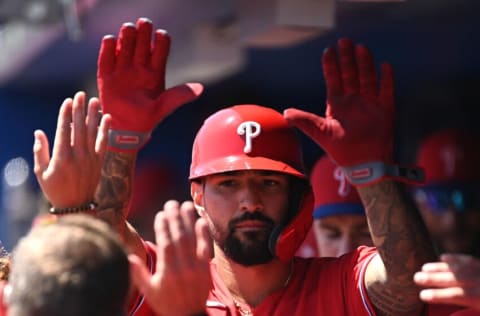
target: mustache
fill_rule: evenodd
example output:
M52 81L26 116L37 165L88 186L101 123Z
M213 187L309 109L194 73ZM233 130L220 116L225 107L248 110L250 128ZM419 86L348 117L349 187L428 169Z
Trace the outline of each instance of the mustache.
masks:
M272 226L274 225L274 221L270 218L266 216L262 213L257 211L253 212L246 212L242 214L242 215L231 220L229 224L229 228L232 229L238 224L244 221L253 221L251 220L261 221L269 224Z

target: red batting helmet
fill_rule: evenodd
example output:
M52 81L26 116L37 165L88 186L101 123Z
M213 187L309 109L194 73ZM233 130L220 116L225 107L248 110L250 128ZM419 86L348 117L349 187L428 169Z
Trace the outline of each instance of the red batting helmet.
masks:
M193 145L192 160L189 179L192 180L212 174L238 170L265 170L276 171L293 175L298 177L305 178L301 147L293 129L289 127L283 116L273 109L254 105L238 105L218 111L207 119L197 134Z
M417 164L425 169L426 181L426 185L459 182L465 183L468 182L478 182L480 179L480 152L477 147L480 142L480 136L465 131L448 129L435 132L431 134L423 140L420 146L417 157Z
M281 114L273 109L256 105L248 104L234 106L220 110L206 119L195 137L192 153L192 160L189 179L195 180L209 175L231 171L248 170L264 170L281 172L306 181L306 176L304 171L301 145L294 131ZM313 198L310 192L303 197L299 208L290 223L280 231L276 231L276 236L270 239L271 249L279 259L289 260L303 240L311 225L312 220Z

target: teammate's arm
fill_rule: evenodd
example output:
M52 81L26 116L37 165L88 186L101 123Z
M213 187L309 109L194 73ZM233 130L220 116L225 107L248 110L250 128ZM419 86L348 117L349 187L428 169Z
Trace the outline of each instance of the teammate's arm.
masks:
M359 187L358 191L364 204L372 239L379 253L368 265L365 276L365 283L369 297L377 311L378 315L418 315L423 308L423 304L419 299L419 289L413 281L413 274L426 262L434 258L433 249L425 226L413 202L409 197L402 184L391 180L385 180L375 184L364 187Z
M128 213L132 190L134 169L138 151L148 142L152 131L159 122L181 105L194 99L200 94L203 88L200 84L184 84L169 89L165 89L165 78L166 64L170 46L170 36L163 30L153 31L153 26L150 20L141 17L136 24L130 23L123 24L119 32L118 38L108 35L103 38L99 54L97 77L99 94L103 113L109 113L112 118L108 141L108 149L102 171L100 184L96 193L96 200L99 214L109 213L114 215L110 223L121 233L126 229L125 220Z
M328 47L323 54L322 62L327 91L327 105L324 117L294 109L287 109L284 114L287 120L299 128L321 146L344 171L349 181L357 187L365 207L373 242L378 248L379 255L368 266L365 277L365 283L369 297L379 315L417 315L424 308L418 296L419 288L413 283L413 276L423 263L434 259L434 251L423 223L414 205L400 184L394 181L416 179L419 171L403 168L399 169L393 162L394 96L392 67L387 63L382 64L380 83L377 87L377 78L373 55L364 45L356 45L348 39L339 39L337 51Z

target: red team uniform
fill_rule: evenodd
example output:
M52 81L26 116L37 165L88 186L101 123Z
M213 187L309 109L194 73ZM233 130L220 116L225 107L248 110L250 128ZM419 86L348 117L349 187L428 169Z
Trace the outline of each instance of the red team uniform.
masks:
M144 296L140 292L135 300L133 305L129 309L128 316L154 316L156 315L152 310L149 305L145 300ZM152 275L155 271L156 264L157 258L156 253L156 249L154 244L148 241L143 241L142 239L145 250L147 254L147 267Z
M371 316L375 314L367 295L363 281L367 264L376 254L375 248L361 246L356 251L338 258L303 258L295 257L293 261L293 274L287 286L273 293L257 306L250 309L252 313L246 315L285 316L323 315L336 316L348 315L361 316ZM211 268L213 287L209 294L207 305L207 315L214 316L241 315L232 297L217 272L213 262ZM341 297L344 301L337 301Z

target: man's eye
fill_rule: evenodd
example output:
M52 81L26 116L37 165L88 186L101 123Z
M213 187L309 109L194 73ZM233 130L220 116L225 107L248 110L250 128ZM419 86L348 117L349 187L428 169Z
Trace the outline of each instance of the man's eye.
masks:
M279 186L279 181L270 179L266 179L265 181L264 179L264 183L265 185L270 187Z
M219 185L223 187L233 187L236 183L236 181L234 180L224 180L220 182Z
M341 235L341 233L339 231L330 229L324 229L323 232L324 236L328 239L336 239L340 237Z

